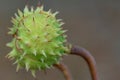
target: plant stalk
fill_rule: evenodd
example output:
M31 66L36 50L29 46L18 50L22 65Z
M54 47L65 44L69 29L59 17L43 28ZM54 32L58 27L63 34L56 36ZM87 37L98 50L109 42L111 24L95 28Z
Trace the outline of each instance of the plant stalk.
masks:
M81 56L87 63L89 67L90 72L91 74L92 80L99 80L98 77L96 66L96 63L94 58L90 53L90 52L83 48L81 48L77 46L73 46L71 49L71 50L70 54L75 55Z
M67 80L72 80L72 79L71 75L66 65L62 63L58 64L53 65L60 70L62 73L63 71L64 76L66 79Z

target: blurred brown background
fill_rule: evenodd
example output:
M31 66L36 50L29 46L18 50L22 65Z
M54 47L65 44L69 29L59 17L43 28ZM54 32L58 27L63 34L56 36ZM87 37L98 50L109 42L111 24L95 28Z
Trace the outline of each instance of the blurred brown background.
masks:
M72 43L73 44L81 46L85 48L90 51L95 58L96 59L100 80L120 80L120 35L119 37L120 31L120 0L41 0L41 3L45 5L45 10L47 10L50 8L54 11L59 11L60 13L58 17L58 18L62 18L65 23L66 23L63 27L69 31L67 33L68 37L68 42ZM7 34L8 30L8 27L11 27L12 25L10 21L11 20L11 16L14 16L14 13L17 12L17 9L23 9L26 3L26 0L0 0L0 80L34 80L30 73L29 73L24 70L20 70L17 74L15 71L16 66L12 65L12 61L10 61L4 57L10 50L6 45L7 42L11 41L11 36ZM63 60L68 66L72 74L74 80L91 80L91 79L88 68L85 62L82 58L75 56L65 56ZM48 70L48 72L45 76L44 72L40 72L40 70L37 74L37 80L65 80L62 74L56 69L55 69ZM29 0L29 5L37 5L38 0Z

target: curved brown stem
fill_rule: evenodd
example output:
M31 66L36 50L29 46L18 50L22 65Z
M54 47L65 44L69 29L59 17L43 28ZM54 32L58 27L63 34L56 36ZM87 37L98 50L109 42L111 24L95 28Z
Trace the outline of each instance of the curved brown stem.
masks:
M67 66L62 63L58 64L53 65L60 70L61 70L62 73L63 71L64 76L66 79L67 80L72 80L70 73L67 67Z
M84 58L88 65L91 73L92 80L98 80L98 77L96 67L96 63L93 57L86 49L78 47L79 46L73 46L71 49L70 55L71 54L81 56L83 58Z

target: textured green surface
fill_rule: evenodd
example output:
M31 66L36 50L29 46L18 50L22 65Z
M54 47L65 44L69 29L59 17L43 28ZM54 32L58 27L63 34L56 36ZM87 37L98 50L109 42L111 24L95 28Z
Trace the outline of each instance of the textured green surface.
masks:
M61 27L63 24L60 20L56 19L56 16L57 12L53 13L51 13L51 10L47 11L45 11L44 12L43 7L38 7L34 10L32 7L30 11L27 6L26 6L23 12L19 10L18 9L18 14L19 15L15 14L15 18L12 18L13 27L11 28L9 34L11 34L15 37L13 39L10 43L6 44L13 49L12 50L8 55L8 58L13 59L15 60L15 64L17 64L17 70L19 70L21 68L26 68L27 72L30 69L33 75L35 76L35 71L39 69L40 70L44 70L44 69L52 67L53 64L59 63L61 56L62 56L67 53L68 49L64 44L66 41L65 37L67 36L63 34L65 31L64 29L63 31Z

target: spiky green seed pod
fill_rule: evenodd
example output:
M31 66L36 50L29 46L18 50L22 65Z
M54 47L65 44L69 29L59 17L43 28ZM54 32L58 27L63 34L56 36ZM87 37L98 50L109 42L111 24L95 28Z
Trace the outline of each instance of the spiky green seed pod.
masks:
M15 14L15 18L12 18L13 27L11 28L9 34L11 34L15 37L13 39L10 43L6 44L13 49L12 50L8 55L8 58L12 59L16 59L15 64L17 64L17 70L19 70L19 68L26 68L27 72L30 68L34 76L35 71L39 69L39 70L43 70L49 68L54 64L55 64L59 63L61 56L62 56L69 51L67 47L63 44L66 42L66 35L62 34L66 31L64 29L63 31L61 27L63 23L61 22L59 21L61 20L56 19L56 16L57 12L55 13L51 13L51 11L45 11L44 12L43 7L38 7L34 10L32 7L30 11L27 6L26 6L23 12L19 10L18 9L18 14L19 15Z

